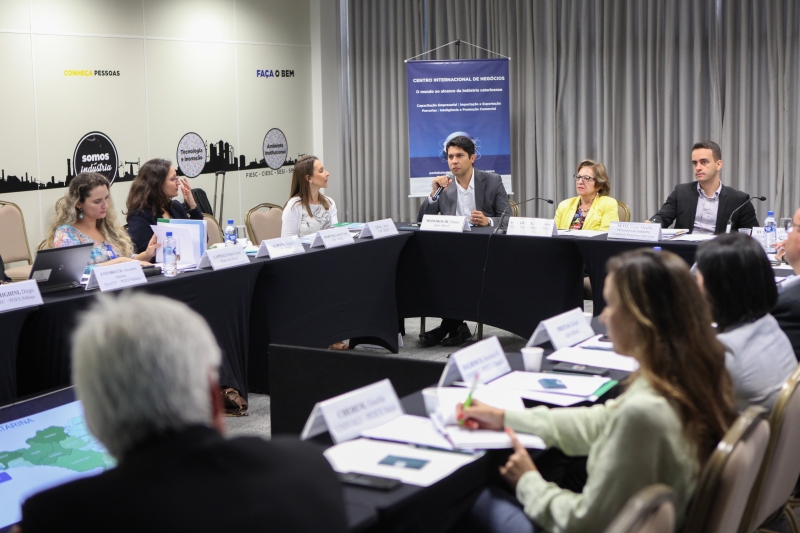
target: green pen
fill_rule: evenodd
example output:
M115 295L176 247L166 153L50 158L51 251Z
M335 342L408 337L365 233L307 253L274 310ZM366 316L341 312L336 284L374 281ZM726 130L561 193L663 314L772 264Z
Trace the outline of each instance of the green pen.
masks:
M463 408L467 408L471 406L472 401L472 397L478 382L479 374L480 373L476 373L472 383L469 390L468 395L463 405ZM462 418L459 422L459 425L464 425L466 419Z

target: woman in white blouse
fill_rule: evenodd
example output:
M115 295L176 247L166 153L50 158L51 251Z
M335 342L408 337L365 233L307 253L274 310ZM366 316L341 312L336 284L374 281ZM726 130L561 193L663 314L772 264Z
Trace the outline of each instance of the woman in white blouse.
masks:
M291 185L290 198L283 208L281 237L299 236L304 237L324 229L328 229L334 224L338 223L336 206L334 201L319 191L327 186L329 173L325 170L321 161L313 155L306 155L297 161L295 165Z

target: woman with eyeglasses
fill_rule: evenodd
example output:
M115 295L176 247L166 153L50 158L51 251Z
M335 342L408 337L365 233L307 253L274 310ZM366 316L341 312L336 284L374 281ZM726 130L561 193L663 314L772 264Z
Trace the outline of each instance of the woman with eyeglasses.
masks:
M558 206L555 217L555 222L558 229L587 230L593 230L608 231L611 222L619 221L617 201L609 196L610 192L610 185L607 173L603 164L590 160L584 160L579 163L574 179L578 196L562 201Z
M188 180L184 177L178 177L176 169L167 159L153 159L143 164L134 179L126 201L128 231L137 253L146 249L153 235L150 225L156 225L159 218L174 219L188 219L203 220L203 215L193 197ZM188 212L181 203L174 199L181 192L189 208Z

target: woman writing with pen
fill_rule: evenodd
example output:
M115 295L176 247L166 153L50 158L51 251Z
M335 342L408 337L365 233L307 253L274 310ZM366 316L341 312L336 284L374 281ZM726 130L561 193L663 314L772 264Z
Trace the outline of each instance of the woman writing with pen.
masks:
M506 430L510 435L515 449L500 472L515 493L516 499L495 487L487 488L479 497L465 522L472 531L533 532L543 530L553 533L602 532L636 491L655 483L664 483L675 491L677 523L681 525L703 465L736 417L731 379L725 369L724 347L716 338L709 313L683 259L668 252L638 250L610 259L604 292L607 304L601 316L616 352L636 358L641 368L631 376L623 395L604 404L590 407L551 409L544 407L509 412L472 400L472 406L458 409L457 416L468 428ZM549 447L558 447L568 456L588 456L586 484L581 493L567 490L544 480L530 456L516 438L514 431L539 435Z

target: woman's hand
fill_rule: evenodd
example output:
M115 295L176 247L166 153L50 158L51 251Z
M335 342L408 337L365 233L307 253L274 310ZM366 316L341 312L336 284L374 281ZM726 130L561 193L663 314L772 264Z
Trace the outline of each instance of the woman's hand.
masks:
M157 242L157 236L154 234L151 238L145 251L141 252L141 253L134 256L134 259L138 260L141 262L148 262L155 256L157 248L161 247L161 244Z
M509 457L507 463L499 468L500 473L514 490L520 478L526 473L530 471L536 471L537 469L525 447L520 442L517 438L514 430L510 428L506 428L507 433L511 439L513 448L513 452Z
M464 408L462 404L458 404L456 408L456 419L459 421L464 421L464 426L471 429L483 429L502 430L504 426L504 410L492 407L473 399L469 407Z
M190 210L195 209L196 203L192 193L191 187L186 177L179 177L179 183L180 189L186 202L190 209Z

